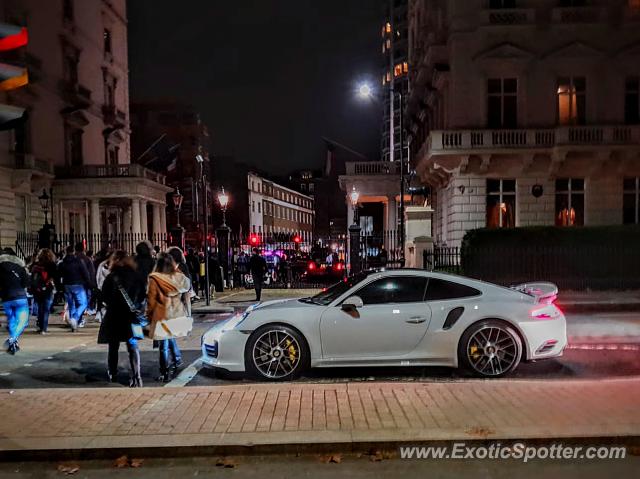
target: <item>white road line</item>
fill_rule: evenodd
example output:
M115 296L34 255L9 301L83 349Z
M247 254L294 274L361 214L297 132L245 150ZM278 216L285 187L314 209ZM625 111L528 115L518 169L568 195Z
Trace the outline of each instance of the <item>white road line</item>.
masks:
M180 372L181 373L171 381L165 384L164 387L183 387L187 385L197 374L202 367L202 363L199 358L198 358Z

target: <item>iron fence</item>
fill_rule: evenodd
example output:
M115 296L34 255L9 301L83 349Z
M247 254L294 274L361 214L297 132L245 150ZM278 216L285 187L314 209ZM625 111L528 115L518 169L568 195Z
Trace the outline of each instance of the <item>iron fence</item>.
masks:
M423 268L432 271L447 272L449 273L460 274L462 270L461 267L460 247L451 247L435 246L431 249L425 250L423 254Z

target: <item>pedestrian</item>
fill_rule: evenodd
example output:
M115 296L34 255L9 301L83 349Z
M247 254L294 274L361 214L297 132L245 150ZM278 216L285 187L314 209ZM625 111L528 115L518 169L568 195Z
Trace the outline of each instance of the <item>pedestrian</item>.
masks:
M151 243L145 240L137 244L135 248L136 252L134 259L139 277L145 291L147 286L148 277L155 267L155 260L153 257L153 247Z
M126 343L129 358L130 370L130 387L142 387L140 360L140 354L138 344L139 337L134 334L133 325L139 321L136 314L132 309L132 305L139 305L145 297L145 292L140 281L133 258L124 251L118 250L111 257L109 267L110 272L106 278L102 287L102 298L106 305L106 313L101 323L98 338L98 344L108 344L107 375L110 382L117 382L119 347L122 342Z
M246 276L249 272L248 266L249 262L249 258L247 254L243 251L241 251L238 257L237 262L237 268L239 273L240 279L240 286L243 287L246 285Z
M48 322L57 282L57 269L55 261L55 256L50 249L46 248L40 250L36 261L31 270L30 289L33 295L37 311L37 326L39 334L47 334L48 330Z
M199 288L202 294L202 295L206 297L206 288L208 287L206 283L206 278L205 253L201 251L198 256L198 276L191 279L195 282L197 281L199 284Z
M186 256L186 261L192 281L192 285L195 295L195 299L200 299L198 298L199 288L199 281L193 281L193 279L197 278L199 273L199 262L198 257L194 252L193 248L188 248L188 252Z
M17 257L15 251L10 248L5 248L0 255L0 294L8 324L9 336L4 345L8 353L13 355L20 350L18 342L21 335L28 323L29 315L29 306L27 298L26 289L29 281L29 277L23 261Z
M101 323L106 311L104 305L102 290L105 281L110 272L110 267L111 255L110 255L96 266L96 314L95 318Z
M86 307L81 316L78 326L83 328L85 324L84 315L85 313L90 314L95 314L95 307L93 302L94 298L93 291L96 286L95 282L96 278L96 273L94 264L90 254L85 254L85 243L82 241L76 243L75 248L76 255L85 266L90 278L89 283L85 285L86 301Z
M154 272L149 277L147 296L147 316L150 321L150 337L158 344L160 373L158 380L162 382L168 382L171 378L171 370L175 373L180 365L180 352L175 338L187 336L192 326L190 300L189 293L191 289L190 280L183 273L172 255L168 252L159 254ZM173 355L173 364L169 364L169 354Z
M256 301L261 301L261 292L264 280L265 275L267 270L267 265L265 260L260 254L260 250L257 248L253 248L253 253L249 261L249 270L250 270L256 294Z
M81 318L87 306L87 299L86 290L92 283L87 269L84 263L75 254L75 250L73 246L66 247L66 254L59 266L59 274L64 290L66 303L68 308L69 320L72 332L75 332L80 325Z

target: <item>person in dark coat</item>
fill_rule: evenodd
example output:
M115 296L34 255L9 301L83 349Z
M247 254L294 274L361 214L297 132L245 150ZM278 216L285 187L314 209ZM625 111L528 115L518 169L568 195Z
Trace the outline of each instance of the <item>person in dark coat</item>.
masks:
M29 281L29 277L23 261L17 257L15 252L10 248L5 248L0 256L0 298L2 301L7 320L9 332L9 337L5 342L5 346L9 354L14 354L19 351L18 340L27 325L29 317L29 308L26 291Z
M199 282L197 280L199 273L200 262L198 258L193 249L194 248L189 248L186 257L186 262L189 269L192 287L197 298Z
M57 267L55 261L55 254L49 249L45 248L40 250L35 263L31 271L30 289L34 297L34 301L37 308L37 321L38 333L43 334L47 334L49 317L54 295L54 291L59 284L57 277Z
M155 260L153 257L153 245L148 241L142 241L136 245L136 254L134 259L136 264L138 274L143 284L143 288L146 290L149 275L153 270L155 266Z
M257 248L253 248L253 253L249 261L249 269L251 273L254 286L256 294L256 301L261 301L261 293L262 287L264 280L264 276L267 270L267 264L265 259L260 255L260 250Z
M136 338L132 334L132 325L136 318L119 288L121 286L135 305L140 305L146 294L145 290L139 279L134 260L124 251L116 251L110 261L110 272L104 282L102 290L103 300L107 307L106 313L101 323L98 338L98 344L108 344L108 378L111 383L116 381L118 369L118 356L120 343L125 342L129 356L130 370L130 387L142 387L142 383L140 367L140 355Z
M73 246L68 246L66 250L66 254L59 266L59 276L64 287L65 297L68 306L69 316L69 320L73 333L78 328L83 314L87 306L87 299L86 290L93 282L83 261L75 255L75 251Z
M94 263L91 257L91 254L87 255L84 242L78 242L75 246L76 255L85 266L89 275L89 283L85 286L86 300L86 307L81 316L78 326L80 327L84 327L84 313L95 314L95 304L93 292L96 287L96 271Z

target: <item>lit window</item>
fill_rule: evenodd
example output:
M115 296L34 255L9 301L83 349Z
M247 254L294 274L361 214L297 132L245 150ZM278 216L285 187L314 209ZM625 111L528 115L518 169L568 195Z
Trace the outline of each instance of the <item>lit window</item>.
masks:
M558 80L557 97L557 102L558 122L562 125L582 125L586 124L586 81L584 77L563 77Z
M386 77L386 79L387 83L391 81L391 77L390 72L387 72Z
M391 33L391 25L388 21L385 26L385 32L387 33Z
M623 183L623 224L640 224L640 178L636 177L624 178Z
M580 226L584 224L584 179L572 178L567 179L557 179L555 184L556 188L555 197L555 222L556 226Z
M396 77L401 76L403 72L402 69L402 64L396 64L394 68L394 77Z
M103 36L103 49L104 53L108 54L112 53L112 48L111 31L107 29L104 29Z
M488 179L487 184L486 219L486 224L488 228L511 228L515 227L516 198L516 180Z
M391 48L391 41L392 40L388 39L386 41L386 48L389 49Z
M403 62L403 73L408 73L408 62Z

